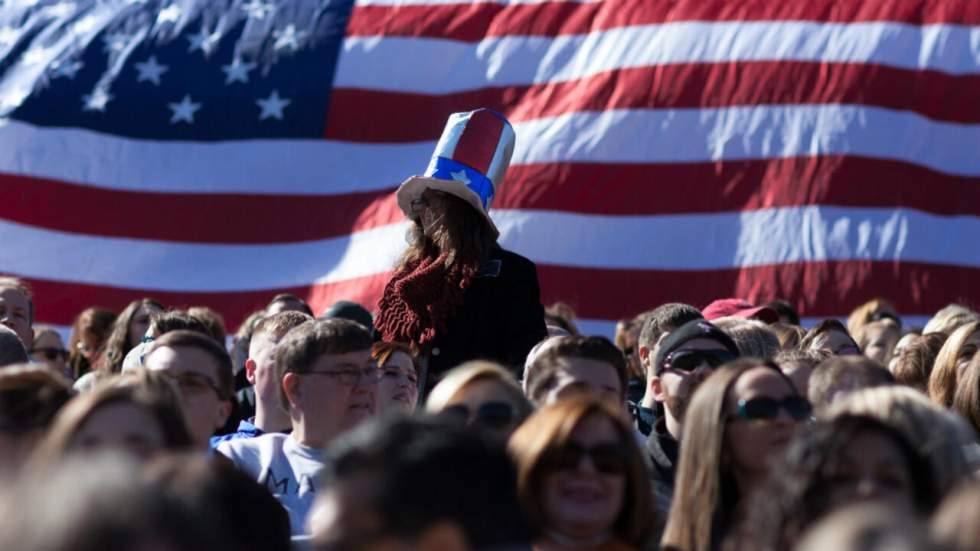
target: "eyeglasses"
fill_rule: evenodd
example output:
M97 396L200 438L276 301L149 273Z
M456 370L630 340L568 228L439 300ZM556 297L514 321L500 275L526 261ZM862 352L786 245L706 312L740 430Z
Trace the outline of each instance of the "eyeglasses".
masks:
M494 401L482 404L473 409L464 404L457 404L446 407L442 413L447 417L455 419L469 425L475 425L494 430L499 430L507 427L514 421L516 414L513 407L505 402Z
M623 445L607 443L586 447L570 442L559 449L553 451L547 461L548 466L555 470L567 471L578 470L584 456L588 456L597 471L604 474L623 474L626 470L625 458L627 451Z
M383 370L375 366L364 369L348 369L333 371L316 371L299 374L302 375L323 376L334 380L345 386L352 386L362 381L373 382L377 382L383 374Z
M225 399L225 395L217 384L210 378L201 374L189 372L173 373L166 371L160 372L177 385L181 393L190 396L199 396L205 394L209 391L213 391L219 399Z
M67 350L59 348L47 347L35 348L31 350L31 354L43 356L42 357L47 360L52 361L59 359L63 361L67 359L68 354Z
M747 420L774 420L778 417L780 409L784 410L794 421L802 421L808 419L811 413L811 407L808 401L800 396L791 396L781 400L765 397L760 397L747 400L739 400L735 417Z
M666 356L661 371L668 369L689 372L693 371L706 362L712 369L735 359L735 355L726 350L720 349L714 350L683 350L672 352Z

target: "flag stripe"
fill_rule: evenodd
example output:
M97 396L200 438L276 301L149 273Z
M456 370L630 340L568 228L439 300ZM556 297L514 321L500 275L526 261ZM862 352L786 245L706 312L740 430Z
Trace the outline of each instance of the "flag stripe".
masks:
M492 215L502 235L501 244L541 263L590 269L635 270L712 270L750 267L791 262L814 262L844 260L871 260L953 264L973 268L980 268L980 250L969 240L944 241L947 235L980 235L980 217L941 217L908 210L808 206L742 212L648 216L596 216L547 211L499 210ZM299 286L366 276L390 270L404 246L405 224L393 224L331 239L279 245L227 245L193 244L66 234L0 221L0 230L8 241L0 251L0 265L17 274L48 280L62 279L65 265L78 267L71 275L77 282L115 287L160 289L174 292L243 291ZM194 267L174 271L173 266Z
M493 87L444 95L438 95L343 88L334 91L325 136L329 139L360 142L402 142L432 140L440 135L446 114L483 106L501 111L512 123L581 111L648 108L666 109L752 105L837 103L867 105L917 113L934 120L975 124L980 123L980 103L972 92L980 88L980 75L950 75L933 71L925 73L876 65L803 62L743 62L739 63L679 64L614 70L571 81L526 85ZM756 86L758 82L767 82L765 87Z
M900 162L851 157L822 156L773 160L758 160L726 163L644 164L558 163L514 166L493 201L496 209L544 210L586 214L635 216L753 210L776 207L800 207L814 204L882 208L910 207L930 214L980 216L980 179L950 176ZM0 219L61 232L190 243L266 244L300 242L334 238L402 221L403 216L390 190L351 194L296 196L227 194L143 193L102 189L12 175L0 175ZM180 224L165 223L171 213L180 213ZM814 189L799 186L801 180L819 183ZM560 190L553 185L561 180ZM87 213L102 212L98 217Z
M891 21L913 24L950 23L980 25L980 7L974 2L955 2L940 0L918 3L904 1L820 0L805 2L744 2L688 0L679 2L637 2L609 1L598 3L548 2L513 4L482 2L463 4L458 2L392 3L359 3L353 10L347 32L349 36L395 36L440 38L475 42L487 36L523 35L532 36L554 36L583 33L633 25L642 25L689 20L704 21L801 20L846 23L852 22Z
M346 37L335 75L334 87L397 91L402 93L449 94L495 86L515 86L554 81L574 80L618 69L681 63L713 63L759 61L803 61L833 63L867 63L912 70L930 70L956 74L977 74L980 70L980 52L975 46L980 40L980 28L951 25L914 26L887 22L843 24L792 21L768 22L685 22L648 26L619 28L582 35L552 37L494 37L471 43L436 39L385 37ZM417 63L421 59L440 59L443 63Z

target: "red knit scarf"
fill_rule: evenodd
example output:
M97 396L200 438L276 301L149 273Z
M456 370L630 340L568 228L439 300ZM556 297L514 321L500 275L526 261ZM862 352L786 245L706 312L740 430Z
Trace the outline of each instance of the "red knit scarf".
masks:
M462 267L455 263L447 268L445 264L449 253L443 253L436 257L427 257L421 260L417 266L397 272L387 284L379 304L379 312L374 324L384 340L413 343L421 347L446 330L446 323L463 301L464 294L476 273L476 268Z

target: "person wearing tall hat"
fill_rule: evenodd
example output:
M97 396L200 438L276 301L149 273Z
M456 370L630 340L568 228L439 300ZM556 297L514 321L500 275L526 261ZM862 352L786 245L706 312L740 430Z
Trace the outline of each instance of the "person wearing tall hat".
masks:
M507 170L515 143L514 129L502 115L486 108L451 115L425 174L408 178L397 190L397 204L412 223L409 232L409 246L385 287L374 324L381 340L411 343L421 354L424 380L423 391L431 389L443 373L465 361L478 358L498 361L518 372L532 346L547 336L536 268L531 261L498 245L499 231L487 212Z

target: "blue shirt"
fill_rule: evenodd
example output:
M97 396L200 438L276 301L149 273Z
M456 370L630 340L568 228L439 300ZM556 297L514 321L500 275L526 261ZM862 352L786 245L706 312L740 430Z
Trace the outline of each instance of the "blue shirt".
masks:
M264 431L253 424L255 418L251 417L246 420L241 420L236 432L225 435L210 437L210 446L213 450L221 442L242 439L253 438L265 434Z

